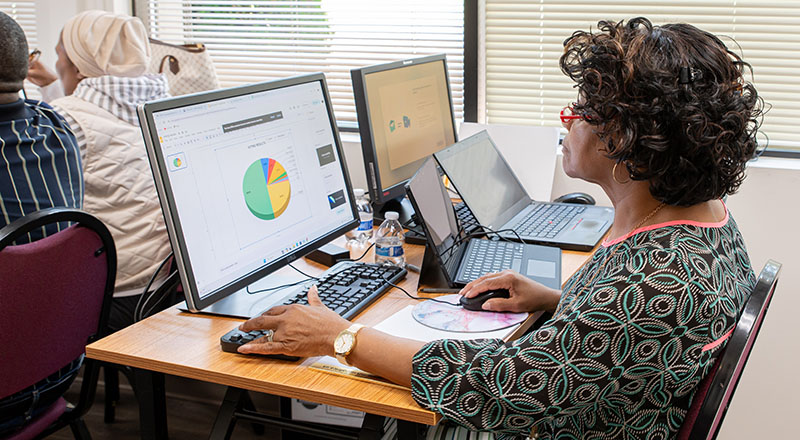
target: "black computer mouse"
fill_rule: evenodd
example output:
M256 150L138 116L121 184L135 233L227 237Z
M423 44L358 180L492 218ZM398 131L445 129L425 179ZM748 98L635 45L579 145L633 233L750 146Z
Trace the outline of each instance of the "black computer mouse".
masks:
M497 289L483 292L474 297L470 298L462 296L460 299L460 303L464 309L474 311L490 311L488 310L483 310L482 305L488 300L494 298L509 298L511 293L506 289Z
M555 199L553 202L560 203L585 204L586 205L595 205L595 199L590 195L585 193L579 192L572 193L566 194Z

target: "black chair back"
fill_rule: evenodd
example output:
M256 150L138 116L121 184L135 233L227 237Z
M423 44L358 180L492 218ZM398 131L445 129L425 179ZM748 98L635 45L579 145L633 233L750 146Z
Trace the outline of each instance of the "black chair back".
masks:
M716 438L741 376L759 332L775 290L782 264L769 259L759 276L756 285L724 350L718 357L712 370L706 378L701 382L687 417L686 423L694 422L689 426L684 426L677 438L684 438L687 431L689 440L711 440Z

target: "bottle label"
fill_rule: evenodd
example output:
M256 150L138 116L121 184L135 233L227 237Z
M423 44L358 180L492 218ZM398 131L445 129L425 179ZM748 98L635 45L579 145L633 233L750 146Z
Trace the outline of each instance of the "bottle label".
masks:
M384 257L399 257L404 255L403 246L388 246L386 247L377 247L375 251L377 255Z
M364 220L360 221L360 223L357 229L357 230L362 231L372 230L373 228L373 221L374 220L370 219L368 220Z

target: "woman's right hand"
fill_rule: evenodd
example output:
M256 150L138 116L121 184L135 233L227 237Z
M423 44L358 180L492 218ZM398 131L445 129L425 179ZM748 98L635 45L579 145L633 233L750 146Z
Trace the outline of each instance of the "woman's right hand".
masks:
M30 62L27 77L28 80L39 87L44 87L51 84L58 79L57 75L44 66L45 65L37 59Z
M554 311L560 301L561 291L549 288L512 270L503 270L505 271L485 275L467 284L459 293L465 296L471 298L485 291L499 289L507 289L510 294L510 298L495 298L486 301L483 306L483 310L514 312Z

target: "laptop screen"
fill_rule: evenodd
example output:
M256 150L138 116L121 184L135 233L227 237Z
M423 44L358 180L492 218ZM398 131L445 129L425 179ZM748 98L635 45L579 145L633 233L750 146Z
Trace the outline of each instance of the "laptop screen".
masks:
M486 131L481 131L433 155L434 156L464 201L480 224L493 229L501 226L524 206L531 202L524 189L498 151Z
M158 169L171 207L170 213L177 232L171 231L181 251L182 259L193 279L199 302L242 279L273 264L313 249L322 238L330 236L356 220L351 204L349 184L322 77L318 75L279 87L269 83L173 100L164 105L161 101L153 106L151 135L157 131L157 139L153 139Z
M450 198L443 184L435 161L429 157L405 186L418 217L422 220L429 244L434 246L438 257L450 279L454 279L466 244L465 238L459 230L458 224Z

